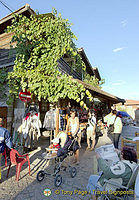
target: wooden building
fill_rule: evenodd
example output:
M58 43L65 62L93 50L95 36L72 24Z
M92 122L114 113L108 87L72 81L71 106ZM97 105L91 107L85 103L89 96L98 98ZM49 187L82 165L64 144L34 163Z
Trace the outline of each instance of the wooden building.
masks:
M0 20L0 68L6 68L9 72L13 69L16 53L14 49L13 48L12 53L9 54L10 51L11 39L14 33L5 33L6 27L10 25L12 21L13 17L13 13L12 13L1 19ZM61 71L70 75L80 83L84 85L85 87L89 89L93 96L98 98L103 102L109 105L109 108L113 103L124 102L124 100L105 92L90 85L83 82L83 76L82 71L80 72L74 71L76 70L71 70L70 63L72 61L68 55L65 55L64 57L59 60L58 61L58 66L60 70ZM0 116L5 118L5 127L7 127L10 131L12 126L12 122L14 118L15 109L24 109L24 103L20 101L21 100L15 102L14 105L9 106L6 104L6 100L1 97L0 98ZM92 68L92 67L87 57L83 48L79 48L81 49L77 50L86 66L86 72L92 76L95 76L100 82L101 78L99 72L97 68ZM35 13L30 7L27 3L26 5L15 11L14 13L24 15L28 17L35 14ZM43 105L39 105L44 113L48 107ZM16 44L11 43L14 47Z

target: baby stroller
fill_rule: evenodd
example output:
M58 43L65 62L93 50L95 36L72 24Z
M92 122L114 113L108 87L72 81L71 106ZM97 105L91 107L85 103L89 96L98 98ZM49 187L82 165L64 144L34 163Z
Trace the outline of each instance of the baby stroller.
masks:
M71 177L74 178L76 176L77 172L76 168L71 166L69 162L66 161L66 158L72 156L75 151L77 147L75 147L76 145L75 146L76 141L76 137L72 138L72 139L68 136L67 135L67 139L63 147L57 150L57 155L51 156L50 155L52 151L56 151L56 149L51 149L47 148L47 152L48 150L49 154L44 153L43 155L42 155L46 162L44 166L42 167L45 167L48 162L48 161L53 160L54 162L54 168L53 173L48 173L48 171L44 170L40 170L37 174L37 178L36 176L37 181L41 182L44 178L46 176L54 176L54 184L57 188L58 187L61 185L62 181L62 176L58 173L61 171L68 171ZM64 164L65 162L66 166L62 164Z

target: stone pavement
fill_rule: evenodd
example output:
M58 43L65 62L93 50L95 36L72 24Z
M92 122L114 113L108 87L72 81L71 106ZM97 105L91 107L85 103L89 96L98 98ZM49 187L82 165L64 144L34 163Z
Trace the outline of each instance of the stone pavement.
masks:
M42 161L42 152L45 152L44 151L43 147L41 150L38 149L32 152L31 152L30 156L31 166L31 176L29 176L28 171L28 165L24 163L22 170L20 174L20 178L18 182L15 181L15 166L11 167L8 179L6 179L7 169L3 168L2 173L2 182L0 185L0 200L40 200L50 199L61 200L59 199L67 200L71 199L72 200L76 200L76 199L80 200L84 199L88 200L90 199L90 195L85 193L87 193L86 188L87 182L88 184L88 179L91 174L93 174L93 167L94 151L85 151L86 147L86 144L83 144L81 149L80 150L80 164L75 166L77 169L77 175L73 178L72 179L68 171L61 171L60 174L61 174L63 179L63 183L58 188L54 186L54 177L50 176L44 178L43 182L38 182L36 179L36 175L39 170L41 170L41 169L43 165L39 167ZM52 194L48 197L43 195L43 191L48 188L51 190ZM53 168L49 170L53 173ZM43 142L48 144L48 141ZM68 191L67 193L65 192Z
M2 182L0 185L0 200L48 200L61 200L59 199L68 200L90 200L90 195L86 193L86 188L88 181L90 175L96 173L96 160L94 155L94 151L85 151L86 147L86 144L82 143L82 147L80 150L80 163L78 166L74 166L77 168L77 175L72 179L68 171L64 171L60 172L63 178L63 182L59 188L54 186L54 177L50 176L44 178L43 182L38 182L36 179L37 172L41 169L43 165L41 165L42 161L42 154L45 150L44 148L49 146L47 139L43 138L39 143L41 145L41 149L38 149L30 153L31 171L31 176L29 176L28 171L28 165L24 163L22 170L20 174L20 178L18 182L15 181L15 166L11 167L8 179L6 179L7 168L2 168ZM44 190L49 188L52 192L50 196L45 196L43 193ZM126 135L126 137L130 137L131 131L125 131L125 127L122 134ZM53 172L53 168L53 167L49 169ZM119 145L120 148L120 142Z

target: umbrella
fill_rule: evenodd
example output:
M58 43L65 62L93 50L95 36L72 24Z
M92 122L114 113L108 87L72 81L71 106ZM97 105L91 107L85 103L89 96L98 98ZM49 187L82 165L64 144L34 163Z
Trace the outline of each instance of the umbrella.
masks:
M117 114L117 116L121 115L123 117L130 117L130 116L127 112L123 111L118 111Z

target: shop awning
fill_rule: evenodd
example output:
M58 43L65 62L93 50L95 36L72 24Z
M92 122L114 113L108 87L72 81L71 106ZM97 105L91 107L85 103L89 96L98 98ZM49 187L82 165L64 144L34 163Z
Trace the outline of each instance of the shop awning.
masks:
M82 81L78 79L73 79L84 85L84 87L90 91L94 98L95 97L96 97L101 100L105 102L106 101L108 101L112 103L112 104L119 103L119 102L124 103L125 101L125 100L113 95L102 90L98 88L94 87L93 86Z

